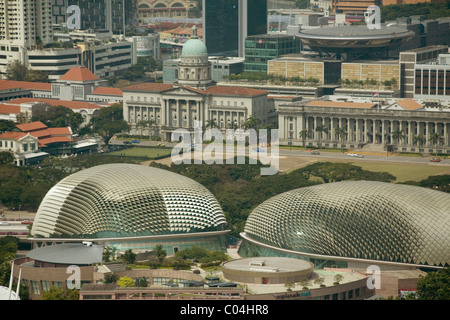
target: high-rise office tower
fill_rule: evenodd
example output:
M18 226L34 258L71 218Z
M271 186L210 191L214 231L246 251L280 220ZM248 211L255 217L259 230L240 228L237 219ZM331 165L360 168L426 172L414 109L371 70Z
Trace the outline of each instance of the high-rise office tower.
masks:
M81 30L94 29L98 30L103 29L108 30L115 34L120 34L124 33L125 24L125 20L129 19L128 11L132 9L132 3L128 0L52 0L53 4L53 23L65 23L70 15L66 12L69 5L79 5L81 17Z
M46 44L52 41L51 6L52 0L0 0L0 41L2 47L7 46L13 48L10 50L15 51L20 47L27 47L35 45L38 43Z
M244 57L245 53L245 38L250 35L267 34L267 0L203 0L202 6L203 14L203 36L209 55L237 56Z
M6 66L10 61L18 60L25 64L27 56L27 50L37 45L44 45L53 41L53 36L51 20L51 0L0 0L0 78L6 71Z

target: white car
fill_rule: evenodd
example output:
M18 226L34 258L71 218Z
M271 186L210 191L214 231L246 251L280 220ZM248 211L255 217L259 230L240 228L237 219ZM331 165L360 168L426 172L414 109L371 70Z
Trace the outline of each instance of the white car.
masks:
M348 153L348 156L355 157L356 157L356 153Z
M11 224L5 221L0 221L0 225L4 226L8 226Z
M348 156L361 158L365 158L364 157L362 154L350 153L349 152Z

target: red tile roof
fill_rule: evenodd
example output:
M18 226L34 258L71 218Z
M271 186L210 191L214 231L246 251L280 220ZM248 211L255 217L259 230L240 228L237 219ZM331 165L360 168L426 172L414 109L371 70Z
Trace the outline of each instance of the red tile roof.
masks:
M19 114L20 112L20 106L12 105L10 105L0 104L0 114Z
M58 136L54 137L42 138L38 140L39 144L39 146L47 146L48 144L62 142L71 142L74 140L70 138L65 136Z
M21 132L15 132L9 131L11 132L6 132L2 134L0 134L0 139L8 139L17 140L17 141L26 136L29 133Z
M369 109L377 105L375 104L377 103L364 103L346 102L334 101L316 100L312 100L307 103L306 106L330 107L353 108L358 108Z
M38 138L54 136L70 136L71 134L71 130L67 127L61 127L59 128L48 128L40 130L32 131L33 132L29 133Z
M100 79L87 68L83 66L79 66L77 67L73 67L63 75L60 79L60 80L71 81L89 81L96 80Z
M101 105L96 104L88 102L80 101L76 101L58 100L54 99L32 98L19 98L17 99L16 99L5 102L5 104L14 105L19 105L23 103L38 102L43 102L47 103L52 106L56 106L61 105L66 107L70 109L98 109L102 107Z
M414 100L412 99L405 99L403 100L398 100L397 103L399 105L405 109L408 110L415 110L423 108L423 106Z
M152 83L140 83L142 84L133 85L123 88L123 91L143 91L156 92L160 92L172 89L174 85L170 84Z
M21 124L19 124L15 126L23 132L28 132L38 130L46 129L47 127L45 124L39 121L29 123Z
M214 86L207 89L206 92L208 94L230 95L235 96L256 96L266 94L269 92L267 91L245 87L221 86Z
M119 88L101 87L97 87L92 93L92 94L107 95L112 95L123 96L123 91Z
M4 80L0 80L0 90L7 90L11 89L22 88L25 90L34 90L51 91L51 84L49 83L33 82L22 81Z

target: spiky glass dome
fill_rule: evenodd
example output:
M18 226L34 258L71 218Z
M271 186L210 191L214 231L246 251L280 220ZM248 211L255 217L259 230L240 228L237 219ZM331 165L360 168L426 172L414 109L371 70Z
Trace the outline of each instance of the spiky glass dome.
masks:
M203 186L191 179L166 170L134 164L106 164L80 171L67 177L54 186L45 196L37 212L31 232L34 237L48 237L91 238L146 236L172 234L182 234L198 232L223 230L226 223L222 209L213 195Z

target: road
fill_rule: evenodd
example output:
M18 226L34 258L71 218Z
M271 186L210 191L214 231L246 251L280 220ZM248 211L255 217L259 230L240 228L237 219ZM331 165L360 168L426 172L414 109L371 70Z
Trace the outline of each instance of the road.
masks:
M441 162L438 163L429 161L432 156L405 156L386 154L379 154L375 153L371 154L364 154L364 158L349 157L347 152L343 153L334 151L319 150L321 155L311 155L310 151L297 149L294 148L290 149L287 147L283 147L279 149L280 162L282 161L282 157L307 157L319 160L323 159L338 160L367 161L371 161L394 162L399 163L422 164L441 166L450 166L450 156L445 159L441 156ZM162 142L156 141L143 141L138 144L131 144L134 146L155 146ZM123 145L123 140L112 140L110 144L119 145ZM177 145L177 143L163 142L166 147L172 147Z
M426 164L440 166L450 166L450 159L445 159L441 158L441 162L438 163L434 162L429 162L431 157L423 156L425 157L406 156L392 155L370 154L364 154L364 158L350 157L349 158L348 153L334 152L328 152L320 149L320 155L311 155L309 151L299 150L294 149L290 150L286 148L279 148L279 156L289 156L308 157L318 159L343 160L362 161L375 161L392 162L403 163L422 164Z

